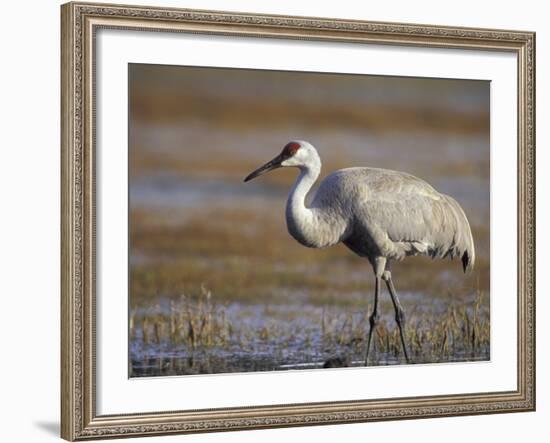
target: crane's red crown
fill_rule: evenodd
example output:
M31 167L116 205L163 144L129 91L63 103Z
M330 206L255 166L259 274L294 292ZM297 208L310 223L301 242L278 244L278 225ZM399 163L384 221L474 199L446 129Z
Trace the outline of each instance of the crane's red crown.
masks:
M300 143L294 142L290 142L285 145L281 154L281 155L286 158L293 156L298 150L301 146Z

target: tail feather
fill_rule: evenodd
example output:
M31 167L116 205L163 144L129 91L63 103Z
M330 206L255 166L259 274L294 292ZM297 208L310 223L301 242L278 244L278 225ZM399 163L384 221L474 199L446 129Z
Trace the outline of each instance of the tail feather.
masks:
M470 257L468 251L465 251L462 256L462 261L463 269L464 273L468 272L472 270L474 265L473 261Z
M469 222L462 208L453 198L446 196L453 209L456 216L455 245L459 256L460 254L464 272L470 272L473 270L475 263L475 250L473 238Z

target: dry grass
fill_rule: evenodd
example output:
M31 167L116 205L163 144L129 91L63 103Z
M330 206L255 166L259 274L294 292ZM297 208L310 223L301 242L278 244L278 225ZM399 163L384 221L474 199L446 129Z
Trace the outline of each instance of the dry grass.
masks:
M468 360L477 360L481 358L488 358L488 351L490 344L490 325L489 310L483 292L478 291L474 302L470 305L457 306L452 302L444 313L435 315L433 311L425 311L425 306L410 306L405 327L405 339L414 363ZM351 313L332 316L324 311L322 321L323 340L334 347L345 345L352 348L351 354L360 355L364 351L366 332L369 328L368 317L366 313L358 322L354 322ZM369 364L382 364L389 359L396 361L403 361L404 357L398 329L392 321L385 318L377 325L373 339L373 356L369 360ZM366 312L370 312L370 305Z
M290 102L273 97L268 101L251 98L242 98L237 102L217 97L205 97L192 94L163 96L156 93L149 95L143 93L134 95L132 103L134 118L150 122L176 122L184 120L215 120L221 128L226 127L245 132L251 128L287 126L289 122L299 120L302 126L351 129L368 127L371 132L396 131L426 130L431 132L482 133L489 129L489 115L485 113L464 112L450 109L445 110L430 108L417 108L395 105L357 106L347 103L334 103L326 107L300 102Z
M226 209L220 208L214 212L198 214L181 223L163 223L163 213L147 213L138 210L132 211L130 239L132 251L149 259L132 265L130 279L132 304L150 303L158 296L169 296L190 292L197 293L204 283L220 298L227 301L265 302L276 299L283 300L292 292L301 292L310 303L321 304L334 300L344 303L362 302L371 294L373 282L371 269L367 261L359 258L342 245L322 250L314 250L302 247L289 237L283 221L264 211ZM459 261L433 260L423 257L410 258L394 265L394 275L399 291L417 291L436 296L446 295L450 290L471 294L476 289L489 290L489 261L479 253L474 274L463 275ZM474 226L474 235L479 246L488 243L489 230ZM365 294L364 298L354 297L359 292Z
M180 374L231 371L245 371L250 364L254 365L255 352L259 342L269 346L271 358L256 370L274 370L292 367L284 356L296 351L318 368L335 355L343 362L342 366L362 365L366 335L369 327L366 313L359 316L351 309L323 309L321 317L313 317L307 310L298 306L284 313L284 321L289 322L297 318L310 320L297 327L289 328L277 321L276 316L282 314L264 309L265 320L259 326L245 310L238 319L229 320L224 306L216 303L211 293L203 288L199 294L188 296L183 295L171 301L168 308L157 306L144 311L133 310L130 319L130 339L143 355L147 355L147 349L155 349L153 362L162 361L162 354L171 355L169 368L153 363L152 374L144 373L141 363L135 363L135 375ZM413 363L431 363L449 361L480 360L489 359L490 331L489 311L483 292L478 292L474 302L457 307L452 302L444 312L437 315L421 306L408 306L410 313L404 331ZM378 365L404 363L398 330L387 315L376 327L369 364ZM251 353L245 365L241 367L237 358L233 363L231 354L235 349ZM221 362L223 354L228 361ZM147 362L148 357L140 357Z
M176 300L171 300L168 311L163 310L158 305L141 315L137 315L135 308L130 315L130 338L135 341L137 337L145 344L154 343L158 345L164 342L168 342L172 345L182 344L194 349L198 347L223 346L232 333L232 327L226 320L224 308L216 305L212 300L210 292L203 288L200 295L194 300L182 295Z

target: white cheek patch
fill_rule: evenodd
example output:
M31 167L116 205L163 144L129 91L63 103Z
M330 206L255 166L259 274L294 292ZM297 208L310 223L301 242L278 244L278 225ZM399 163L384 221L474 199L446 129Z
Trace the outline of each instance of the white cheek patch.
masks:
M294 157L291 157L281 162L281 166L285 167L292 166L296 166L296 161Z

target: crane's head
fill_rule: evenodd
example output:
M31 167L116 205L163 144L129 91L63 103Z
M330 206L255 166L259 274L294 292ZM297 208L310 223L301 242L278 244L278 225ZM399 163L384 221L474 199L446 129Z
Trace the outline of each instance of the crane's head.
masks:
M315 167L320 168L320 161L319 156L315 148L309 143L305 141L294 140L286 144L281 153L273 159L254 171L245 178L244 182L249 181L269 171L282 167L295 167L300 168Z

